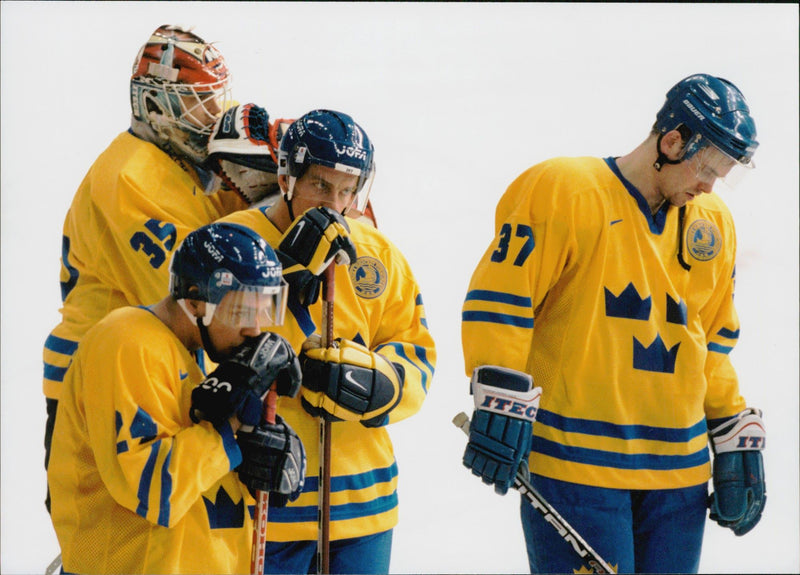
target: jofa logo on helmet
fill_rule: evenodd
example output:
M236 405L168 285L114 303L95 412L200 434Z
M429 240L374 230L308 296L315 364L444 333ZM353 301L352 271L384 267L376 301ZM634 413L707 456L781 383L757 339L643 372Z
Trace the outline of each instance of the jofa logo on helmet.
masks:
M222 262L224 259L224 257L220 251L213 244L206 240L203 245L206 249L208 253L212 258L218 262Z
M364 149L359 147L351 146L343 146L341 147L334 142L334 146L335 150L338 155L346 155L355 158L359 160L366 160L366 153Z

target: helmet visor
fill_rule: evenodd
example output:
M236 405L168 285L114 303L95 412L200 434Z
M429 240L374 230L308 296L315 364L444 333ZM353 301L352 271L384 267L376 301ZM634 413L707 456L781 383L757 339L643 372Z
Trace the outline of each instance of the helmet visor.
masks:
M698 180L712 186L718 179L729 188L733 189L739 184L750 169L755 168L752 160L745 164L738 162L715 146L710 144L700 149L689 159L689 163Z
M257 328L263 330L270 327L282 325L285 317L288 285L282 278L280 286L253 286L241 285L235 290L228 291L218 305L207 304L207 316L209 310L215 319L230 327L237 328Z

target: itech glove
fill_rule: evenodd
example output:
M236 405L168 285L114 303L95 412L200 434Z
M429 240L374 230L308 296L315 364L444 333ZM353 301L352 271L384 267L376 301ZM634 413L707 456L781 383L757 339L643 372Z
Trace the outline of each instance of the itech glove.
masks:
M765 446L765 429L760 410L753 408L748 408L733 418L713 426L709 431L715 456L713 464L713 484L714 490L709 499L710 509L710 518L722 526L730 528L737 536L743 535L751 530L760 520L766 501L766 491L762 452Z
M299 362L290 344L281 336L270 332L266 332L257 337L249 338L235 350L231 358L223 362L192 391L190 414L192 421L207 420L217 426L236 414L243 425L255 426L259 424L263 410L263 399L274 380L278 395L293 397L298 393L302 377Z
M289 297L297 297L302 305L308 306L317 301L319 295L320 281L319 277L335 258L338 263L346 265L356 260L356 249L349 235L349 227L342 215L329 208L323 206L309 209L292 223L282 237L277 250L277 255L283 267L283 276L289 285Z
M296 432L277 414L274 424L263 422L250 431L238 431L237 441L242 454L242 462L237 469L240 481L245 484L254 496L256 490L271 492L270 506L285 506L287 502L296 500L302 491L306 470L306 454L302 443Z
M471 391L474 396L475 408L470 427L469 440L463 458L463 464L488 484L493 484L496 492L501 495L506 493L513 482L521 462L530 454L533 427L541 395L541 388L533 388L532 377L528 374L497 366L482 366L474 369L471 381Z
M303 374L303 386L301 392L302 405L309 414L331 421L360 421L365 427L377 427L388 423L388 414L401 400L405 369L401 365L393 363L380 354L350 340L337 339L332 347L321 348L319 335L315 335L305 341L300 357Z

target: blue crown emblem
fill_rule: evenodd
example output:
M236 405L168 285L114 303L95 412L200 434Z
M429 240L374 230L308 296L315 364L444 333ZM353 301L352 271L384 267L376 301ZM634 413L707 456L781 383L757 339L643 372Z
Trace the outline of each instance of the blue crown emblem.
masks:
M629 283L619 296L615 296L608 288L605 288L605 305L607 317L615 317L638 320L648 320L650 315L651 307L651 297L641 298L633 284Z
M372 299L376 298L382 294L386 287L388 279L386 269L380 260L372 257L364 256L358 258L349 268L349 274L357 295L365 299Z
M241 528L244 524L244 516L245 510L243 497L238 504L234 504L231 497L224 488L219 487L216 496L216 501L214 502L204 496L202 498L205 505L211 529L226 528Z
M674 373L677 354L680 345L680 341L668 350L659 334L656 338L650 346L646 347L635 338L633 344L633 368L641 370L662 373Z
M687 326L688 320L687 305L680 297L678 301L675 300L667 293L667 322Z
M695 221L687 228L685 241L689 254L695 259L699 261L709 261L718 255L722 247L722 237L716 225L706 220L700 219Z

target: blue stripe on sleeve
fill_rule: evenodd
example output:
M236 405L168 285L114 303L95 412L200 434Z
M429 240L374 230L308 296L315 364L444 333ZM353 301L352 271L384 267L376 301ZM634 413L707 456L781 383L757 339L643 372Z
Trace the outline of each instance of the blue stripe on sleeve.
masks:
M137 506L136 513L141 516L146 518L148 510L149 493L157 457L161 442L161 440L157 440L150 446L150 453L140 477L139 486L137 494L139 501L139 505Z
M526 317L514 316L507 314L492 312L466 311L462 313L462 322L483 322L500 324L531 329L534 327L534 319L531 317Z
M47 338L44 345L47 350L66 355L73 355L78 346L78 342L73 341L61 338L51 334Z
M733 331L726 328L721 328L716 334L720 336L729 339L738 339L740 332L740 330Z
M725 354L729 354L733 350L733 346L725 346L711 342L707 347L709 351Z
M53 381L62 382L68 367L59 367L52 365L48 363L44 363L44 378Z
M495 302L530 308L532 304L531 297L522 296L501 292L486 290L471 290L466 296L465 301L482 301Z
M416 368L421 373L421 384L424 391L427 395L428 373L417 365L415 361L411 360L406 353L403 344L395 342L391 342L378 347L375 351L379 353L384 347L392 347L397 355L404 359ZM411 344L412 345L417 356L433 375L434 369L427 359L426 354L426 349L422 347Z
M169 470L169 465L171 460L172 450L171 446L166 456L161 469L161 489L160 506L158 524L167 527L169 524L171 509L170 499L172 487L172 479Z

